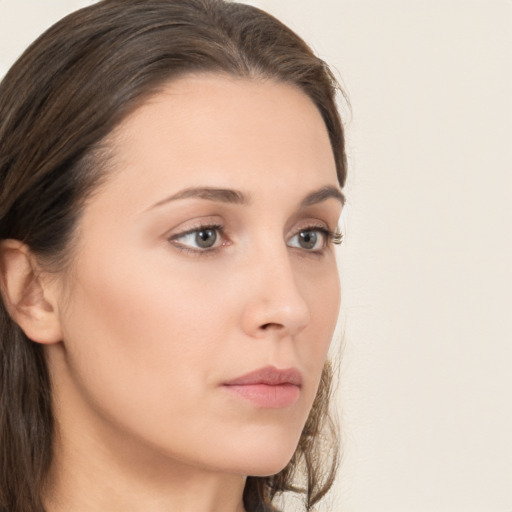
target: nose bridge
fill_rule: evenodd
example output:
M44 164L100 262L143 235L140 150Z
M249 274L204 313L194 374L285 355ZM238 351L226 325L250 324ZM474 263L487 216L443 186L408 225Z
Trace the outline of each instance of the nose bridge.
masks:
M260 250L254 252L251 264L254 269L250 285L251 289L250 297L246 305L246 326L253 333L262 333L268 331L278 331L283 335L294 335L308 324L310 319L310 312L306 298L302 294L297 282L297 276L292 263L289 250L281 236L280 243L268 243L260 246Z

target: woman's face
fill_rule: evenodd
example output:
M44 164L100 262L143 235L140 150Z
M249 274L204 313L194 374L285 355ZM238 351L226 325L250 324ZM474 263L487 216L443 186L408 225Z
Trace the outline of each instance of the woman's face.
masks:
M315 395L337 317L339 304L339 284L332 241L326 233L335 231L341 208L335 165L325 125L313 102L291 85L266 81L236 79L218 75L200 75L175 80L126 119L113 136L114 155L110 177L89 200L81 217L73 262L62 281L59 310L63 342L50 346L48 352L56 397L57 417L65 432L80 432L80 438L109 443L141 455L224 472L258 475L274 474L285 466L294 451Z

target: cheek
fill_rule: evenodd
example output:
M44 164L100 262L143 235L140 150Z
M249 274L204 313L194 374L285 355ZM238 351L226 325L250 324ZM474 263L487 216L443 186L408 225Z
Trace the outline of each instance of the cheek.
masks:
M306 298L311 315L309 324L305 330L300 333L296 347L299 357L304 363L306 372L315 376L314 385L307 390L308 402L310 406L316 395L317 388L336 326L339 314L341 293L338 273L335 261L329 262L322 269L322 271L313 276L301 272L297 273L302 296Z
M162 403L172 403L174 409L184 413L185 403L179 389L187 389L191 399L201 402L203 391L200 384L208 379L209 365L216 363L215 338L223 335L226 327L209 306L215 299L223 311L221 297L210 298L207 289L201 294L188 283L183 274L166 271L160 267L139 261L131 261L126 254L122 262L98 265L84 266L76 272L81 277L72 290L72 299L63 322L64 338L72 373L81 392L95 407L124 420L134 414L139 418L145 416L155 418L162 413Z
M121 265L104 265L98 273L82 272L85 277L77 287L75 295L75 312L69 315L70 320L81 324L74 327L82 331L85 339L80 342L95 347L106 355L110 352L118 361L127 360L137 367L162 364L168 365L174 358L181 359L201 357L201 347L205 348L209 345L207 325L213 330L218 319L213 316L210 308L206 307L211 300L207 295L207 289L201 295L192 287L183 274L167 272L141 262L130 263L126 261Z
M329 261L322 270L314 276L304 275L300 278L300 287L302 295L308 303L310 314L310 322L306 329L309 349L319 355L326 355L334 332L339 314L340 302L341 295L339 278L337 268L334 261Z

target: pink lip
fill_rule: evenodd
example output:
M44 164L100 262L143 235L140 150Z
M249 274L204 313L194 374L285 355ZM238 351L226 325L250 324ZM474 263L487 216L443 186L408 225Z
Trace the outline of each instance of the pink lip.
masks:
M293 368L280 370L272 366L267 366L244 375L222 384L227 390L264 408L281 408L289 406L296 402L299 397L302 384L302 377L300 372Z

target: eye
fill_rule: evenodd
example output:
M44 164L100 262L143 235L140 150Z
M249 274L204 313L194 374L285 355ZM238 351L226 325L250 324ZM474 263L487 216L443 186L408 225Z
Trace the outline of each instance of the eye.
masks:
M214 246L217 240L217 232L215 229L208 228L199 230L193 233L188 236L193 236L194 243L201 248L210 248Z
M226 245L227 243L223 238L221 234L223 226L213 225L211 226L202 226L189 230L185 232L176 234L169 238L169 241L175 245L186 250L199 252L214 249L222 245Z
M325 248L327 244L329 236L329 231L323 228L316 228L303 229L293 236L288 243L289 246L314 252L318 252Z

